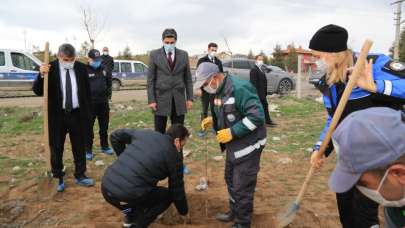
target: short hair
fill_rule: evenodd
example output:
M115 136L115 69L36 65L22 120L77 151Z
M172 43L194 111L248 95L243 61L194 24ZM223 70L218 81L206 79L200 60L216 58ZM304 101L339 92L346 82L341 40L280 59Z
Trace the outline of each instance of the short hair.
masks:
M181 124L173 124L167 129L166 134L167 135L171 137L172 139L173 140L177 138L178 138L181 140L183 140L189 137L190 135L188 129Z
M208 44L208 49L212 47L218 48L218 45L215 43L212 42Z
M74 47L70 44L69 43L65 43L65 44L60 45L58 51L58 55L62 55L61 54L69 58L75 57L76 56L76 52Z
M162 36L162 40L164 40L166 38L174 38L177 42L177 33L175 29L171 28L167 28L163 31Z
M394 161L390 164L383 167L381 167L367 171L379 177L383 177L389 167L396 164L404 164L405 166L405 154L403 155L395 161Z
M259 54L255 56L255 60L256 60L260 57L265 57L261 54Z

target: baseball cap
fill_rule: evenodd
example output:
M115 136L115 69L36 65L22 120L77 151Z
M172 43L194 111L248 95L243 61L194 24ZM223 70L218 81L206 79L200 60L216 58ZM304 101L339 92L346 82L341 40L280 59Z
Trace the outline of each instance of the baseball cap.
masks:
M209 62L202 62L198 67L196 71L196 80L193 87L194 87L194 90L201 88L204 83L212 76L217 73L219 73L219 69L217 65L213 63Z
M405 154L405 116L403 112L384 107L375 107L355 112L346 117L334 132L332 138L334 146L338 156L337 164L329 180L329 186L333 192L342 193L348 191L356 184L364 172L389 165Z
M98 60L100 57L100 52L96 49L91 49L88 53L88 57L94 60Z

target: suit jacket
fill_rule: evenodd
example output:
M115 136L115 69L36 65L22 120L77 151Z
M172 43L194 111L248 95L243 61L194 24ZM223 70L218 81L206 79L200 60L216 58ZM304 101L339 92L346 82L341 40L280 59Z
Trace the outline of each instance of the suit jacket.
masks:
M49 136L50 146L60 145L60 140L61 138L60 131L63 121L63 111L62 107L63 97L61 86L59 61L56 60L50 63L50 70L48 76L48 116ZM82 128L81 135L82 138L86 139L87 135L87 130L90 125L91 111L91 98L88 73L86 67L83 63L76 61L74 65L74 70L76 77L78 92L78 97L80 117L80 122L76 124ZM39 73L33 85L33 90L36 95L41 96L43 95L43 79Z
M267 93L267 79L265 73L259 69L260 68L256 65L251 69L250 74L250 81L256 89L259 97L262 100L266 99Z
M186 100L192 100L193 96L193 87L188 55L188 52L175 48L175 54L174 67L173 71L170 69L166 54L163 48L159 48L150 52L149 66L147 82L147 86L148 104L157 102L157 108L156 115L165 116L170 116L172 112L172 102L175 101L175 111L177 115L182 115L187 112L186 105Z
M214 57L214 62L218 67L221 73L222 71L223 73L223 68L221 60L216 57ZM206 56L203 57L198 60L197 67L202 63L205 62L209 62L213 63L212 62L209 58L207 54Z

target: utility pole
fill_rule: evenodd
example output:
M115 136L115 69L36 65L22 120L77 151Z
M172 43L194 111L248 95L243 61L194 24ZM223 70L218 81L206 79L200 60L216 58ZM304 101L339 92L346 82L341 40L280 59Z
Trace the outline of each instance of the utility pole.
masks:
M394 60L399 60L399 51L400 33L400 27L403 22L404 24L404 21L401 21L402 6L402 2L405 1L405 0L399 0L392 3L390 4L393 5L397 4L397 8L396 12L394 12L395 17L394 19L396 28L395 33L394 52Z

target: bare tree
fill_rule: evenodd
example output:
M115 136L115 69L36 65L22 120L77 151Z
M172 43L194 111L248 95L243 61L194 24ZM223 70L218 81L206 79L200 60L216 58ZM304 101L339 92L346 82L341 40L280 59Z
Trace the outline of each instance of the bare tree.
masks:
M88 6L81 6L80 9L82 24L87 33L89 40L91 44L91 48L94 48L95 44L94 46L96 40L103 30L105 26L105 20L101 22L97 15L92 8L91 8L89 4Z

